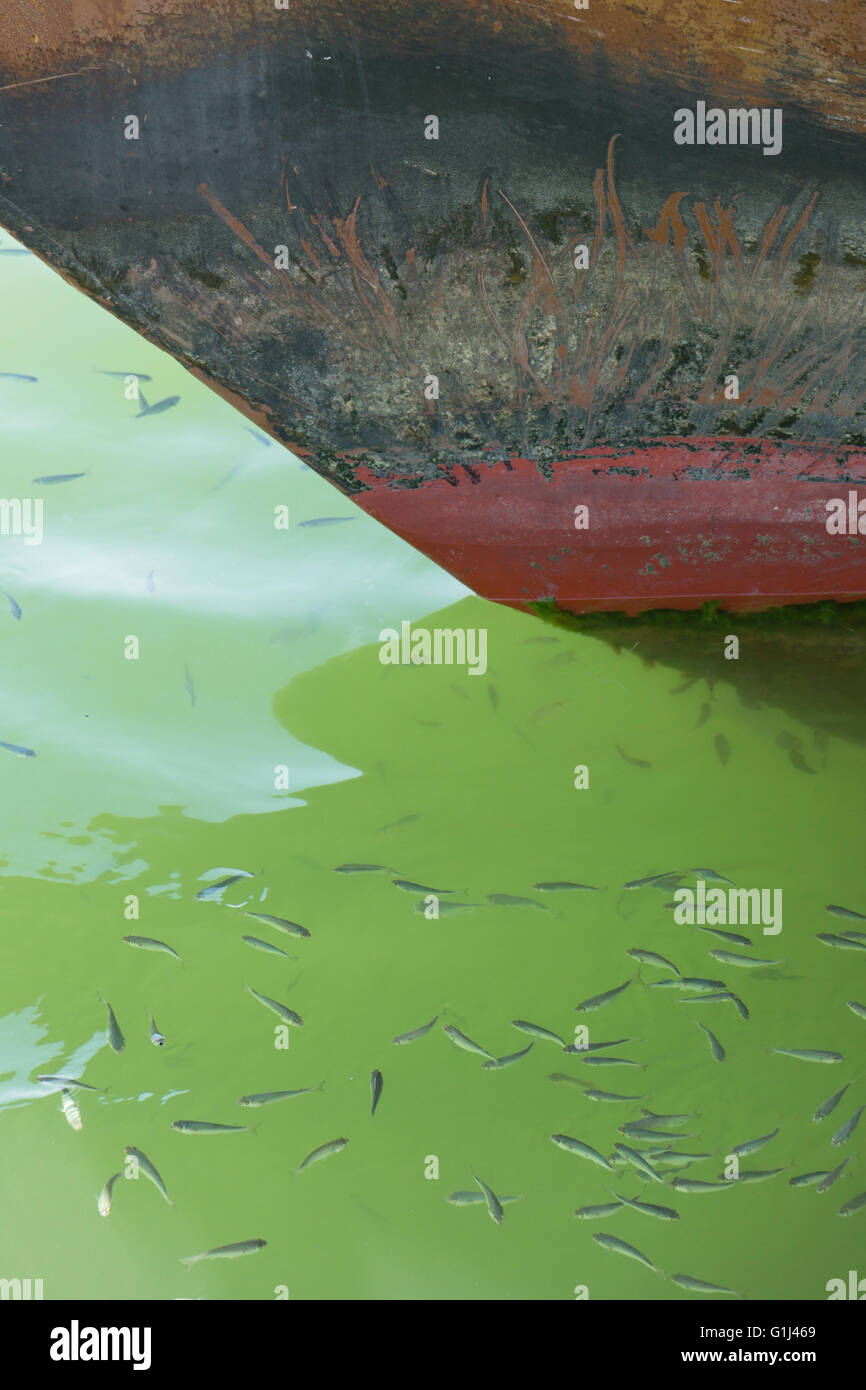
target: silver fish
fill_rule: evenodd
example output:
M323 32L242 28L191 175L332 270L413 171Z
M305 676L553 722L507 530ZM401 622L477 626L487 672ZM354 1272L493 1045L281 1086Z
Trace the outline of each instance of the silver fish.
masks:
M712 1032L703 1024L699 1022L698 1026L704 1031L708 1038L713 1058L718 1062L724 1062L726 1057L725 1049Z
M313 1163L339 1152L348 1144L349 1140L345 1138L339 1138L316 1148L306 1157L296 1172L300 1172Z
M532 1049L535 1043L530 1043L527 1047L515 1053L496 1059L485 1061L482 1065L482 1069L500 1069L515 1063L527 1055Z
M657 1182L663 1181L660 1176L642 1155L628 1146L621 1143L615 1143L614 1150L646 1176Z
M778 1126L773 1132L754 1140L742 1143L730 1149L730 1154L739 1157L756 1152L774 1138L780 1131Z
M851 1160L847 1157L840 1165L826 1176L816 1187L816 1192L820 1194L829 1189L842 1173L844 1169Z
M182 959L175 950L164 942L150 938L131 935L127 935L121 939L129 945L143 949L167 953L179 961Z
M672 1179L671 1184L676 1190L684 1193L699 1194L720 1191L737 1185L729 1181L715 1182L700 1181L677 1176Z
M679 1220L679 1213L674 1209L625 1197L620 1194L613 1194L625 1205L648 1215L667 1220Z
M311 935L308 929L297 923L268 914L246 911L245 914L255 920L274 927L290 935L307 938Z
M123 1049L125 1045L125 1040L112 1009L107 1000L100 993L100 997L108 1010L108 1036L110 1044L114 1051L119 1054Z
M655 1272L660 1272L652 1262L636 1248L625 1242L619 1240L614 1236L604 1233L595 1233L592 1238L606 1250L626 1256L640 1262Z
M827 905L825 909L828 913L841 918L866 921L866 914L862 914L856 911L837 905Z
M489 1213L492 1219L499 1225L503 1224L504 1215L501 1204L493 1191L483 1181L473 1174L473 1178L481 1190L487 1205Z
M322 1090L325 1083L323 1082L315 1086L295 1090L253 1094L240 1098L238 1104L250 1107L258 1107L285 1099Z
M74 1079L56 1075L40 1075L35 1078L37 1082L48 1084L54 1084L71 1090L80 1089L96 1092L100 1092L108 1088L98 1088L87 1083Z
M250 873L242 871L226 877L208 885L196 894L196 901L208 901L219 897L226 888L243 879L253 877Z
M540 904L533 900L526 898L501 893L487 894L487 902L493 905L508 907L524 906L547 912L550 910L545 904Z
M840 949L860 951L866 951L866 942L859 941L851 935L838 935L827 933L818 933L816 938L824 944Z
M449 1203L459 1206L480 1205L487 1202L483 1192L465 1191L458 1191L449 1195L446 1199ZM504 1205L522 1199L518 1196L510 1195L498 1197L499 1204Z
M866 1019L866 1005L863 1004L856 1001L848 1001L846 1006L860 1018Z
M574 1216L579 1219L594 1219L603 1218L617 1211L622 1209L625 1203L618 1201L617 1202L579 1208L575 1210Z
M474 1042L454 1026L444 1025L443 1031L455 1045L468 1052L480 1055L491 1061L496 1060L491 1053Z
M845 1060L841 1053L830 1051L802 1049L789 1049L769 1048L768 1051L775 1054L789 1056L799 1060L829 1064L840 1063Z
M585 1012L594 1010L606 1004L622 993L632 982L631 978L623 984L599 995L588 998L576 1006L576 1011L581 1012Z
M581 1045L571 1044L563 1048L563 1051L570 1054L581 1055L597 1051L606 1050L613 1047L630 1043L633 1039L627 1038L619 1039L596 1043L588 1043Z
M646 877L624 883L623 888L629 890L638 889L647 886L658 884L663 881L667 882L674 879L678 882L682 875L679 871L666 871L668 872L658 874L650 875Z
M106 1217L110 1214L112 1203L112 1193L113 1187L118 1178L122 1177L122 1173L119 1172L112 1175L106 1182L97 1199L98 1211L101 1216Z
M590 885L586 885L565 881L553 881L536 883L532 885L533 889L537 891L548 892L566 891L570 890L577 891L600 891L597 887Z
M832 1141L832 1145L837 1147L846 1142L850 1137L856 1127L863 1112L866 1107L861 1106L852 1116L833 1136Z
M782 965L781 961L762 958L754 958L720 949L711 949L708 954L722 963L742 967L750 968L768 967Z
M160 1047L164 1046L166 1040L164 1035L159 1032L152 1014L148 1013L149 1020L150 1038L153 1044Z
M250 946L268 953L280 955L282 957L289 960L296 960L297 957L292 956L285 952L280 948L258 938L248 935L242 935L241 940Z
M265 1240L255 1239L219 1247L190 1257L181 1257L181 1261L189 1267L198 1262L206 1260L222 1258L235 1258L249 1253L253 1253L265 1248L267 1244Z
M15 619L20 621L23 615L20 607L16 600L6 591L1 591L7 599L12 615Z
M29 748L0 740L0 747L20 757L36 757L35 751Z
M428 895L436 895L451 894L456 890L444 890L427 886L404 879L393 879L392 883L403 891Z
M676 976L680 976L681 972L676 965L662 956L654 952L640 948L627 949L626 954L642 963L673 970Z
M683 1288L691 1292L727 1294L738 1298L742 1296L732 1290L685 1274L675 1273L670 1276L671 1280Z
M806 1186L815 1184L830 1176L829 1171L824 1170L798 1175L790 1179L788 1185L794 1187Z
M611 1163L593 1148L579 1140L563 1134L555 1134L550 1137L555 1144L566 1151L586 1158L609 1171L613 1171Z
M373 864L357 863L346 863L335 867L334 872L349 874L376 872L396 873L396 871L385 866Z
M153 379L148 375L135 372L109 371L100 369L95 369L99 374L111 377L125 379L129 377L135 378L139 381L145 381L149 382Z
M645 1069L644 1065L633 1060L618 1057L600 1056L591 1055L582 1058L582 1064L599 1067L629 1065L638 1067Z
M178 396L172 396L164 399L152 405L148 404L143 393L139 391L139 402L143 407L134 418L138 419L155 414L162 413L176 405L182 399Z
M288 1007L258 992L248 985L245 986L249 993L261 1003L270 1009L285 1022L294 1026L303 1026L303 1021L297 1013Z
M323 517L310 519L297 524L301 527L315 527L332 524L353 521L358 518L354 516L343 516L339 517Z
M732 1185L753 1183L768 1180L778 1175L786 1169L781 1167L771 1170L741 1170L736 1179L726 1179Z
M545 1040L556 1043L563 1049L566 1045L564 1040L558 1035L543 1027L524 1020L512 1020L512 1026L521 1031L540 1040Z
M383 1090L383 1079L381 1071L377 1069L371 1073L371 1094L372 1098L371 1115L374 1115Z
M71 1091L64 1089L62 1093L61 1108L65 1117L72 1128L77 1131L81 1131L83 1126L79 1110Z
M175 1205L168 1196L164 1183L157 1170L143 1152L132 1146L125 1146L125 1151L128 1156L134 1158L139 1168L145 1175L158 1189L169 1206Z
M53 485L75 480L85 475L84 472L66 474L48 475L35 478L32 481L34 485Z
M851 1199L842 1206L839 1210L838 1215L843 1216L849 1215L866 1206L866 1191Z
M737 944L751 947L753 943L751 939L743 935L719 929L719 928L706 926L697 924L696 929L706 933L712 934L732 944Z
M688 872L706 881L724 883L730 886L734 886L733 881L710 868L698 867L688 870Z
M410 1043L416 1040L430 1031L438 1020L439 1015L436 1015L430 1022L405 1034L399 1035L392 1040L392 1045L402 1045Z
M615 1093L610 1093L605 1091L592 1089L588 1089L583 1091L586 1097L594 1101L611 1103L616 1102L633 1102L643 1098L639 1096L622 1096Z
M819 1122L828 1116L836 1107L849 1087L851 1083L849 1082L826 1101L820 1105L813 1116L813 1122Z
M171 1128L177 1132L192 1135L213 1135L248 1131L250 1127L245 1126L228 1125L217 1123L184 1120L172 1122Z

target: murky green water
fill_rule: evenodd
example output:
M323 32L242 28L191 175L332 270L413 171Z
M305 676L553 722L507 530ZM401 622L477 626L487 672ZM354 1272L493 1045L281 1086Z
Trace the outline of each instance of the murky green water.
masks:
M563 631L478 600L360 512L164 357L26 256L0 256L4 306L0 370L36 375L36 383L0 379L3 496L45 498L44 543L0 535L0 581L23 615L0 596L0 739L37 752L19 759L2 750L4 965L0 987L2 1277L43 1278L45 1298L434 1298L593 1298L693 1299L665 1276L683 1272L757 1298L824 1298L827 1281L863 1264L865 1208L843 1220L838 1208L864 1189L864 1124L839 1148L830 1138L866 1098L862 1052L866 1026L845 1004L866 999L866 953L823 945L815 935L865 925L828 916L827 902L864 910L862 809L866 759L858 701L839 694L833 633L785 661L745 636L739 664L701 658L688 686L696 649L687 632L670 639L663 660ZM563 1132L608 1155L640 1108L692 1114L678 1148L710 1155L682 1173L715 1181L732 1146L780 1129L742 1168L785 1170L769 1180L697 1195L595 1165L550 1143ZM672 920L669 891L621 889L627 879L692 866L712 867L741 886L783 890L783 931L733 926L779 965L755 971L718 963L709 949L743 949ZM407 619L428 627L487 628L489 671L381 665L377 634ZM571 1040L577 1023L641 1067L594 1067L542 1040L515 1066L492 1072L442 1034L448 1022L500 1057L529 1043L510 1021L528 1019ZM627 957L630 947L661 953L688 976L722 978L749 1006L748 1022L728 1003L686 1004L686 992L648 987L667 973ZM95 1204L104 1181L124 1166L126 1145L142 1149L163 1176L173 1207L145 1179L118 1181L107 1220ZM391 880L399 875L480 906L429 921ZM575 1221L574 1208L612 1201L611 1190L678 1209L676 1222L621 1208L603 1221ZM480 1206L456 1208L445 1199L476 1176L510 1196L501 1229ZM41 1073L77 1076L106 1091L78 1093L83 1130L71 1129ZM177 407L139 419L122 383L95 370L145 372L148 403L180 394ZM245 991L247 984L303 1015L281 1050L273 1016ZM181 1258L256 1237L264 1252L186 1268ZM178 1118L258 1126L253 1132L201 1137L172 1131ZM243 1094L318 1085L325 1089L253 1111L236 1104ZM791 1175L834 1167L852 1159L829 1192L788 1186ZM767 1052L770 1046L840 1051L843 1064L815 1065ZM306 924L302 941L244 917L244 906ZM639 1248L665 1275L595 1244L599 1230ZM575 1004L634 977L628 990L598 1012L575 1014ZM218 903L194 900L208 880L246 870ZM129 932L171 943L184 962L123 944ZM349 1146L298 1174L307 1153L339 1135ZM121 1055L109 1048L103 993L127 1038ZM815 1125L814 1109L849 1080L853 1084L831 1117ZM596 885L601 892L534 893L548 879ZM298 958L286 961L243 944L244 932L265 938ZM581 1087L644 1097L630 1105L591 1102ZM436 1028L407 1047L390 1041L440 1013ZM387 865L392 873L335 874L346 861ZM383 1071L384 1095L370 1118L370 1073ZM714 1062L700 1020L723 1042L725 1063ZM83 478L34 489L32 478L76 472ZM537 906L490 905L489 894L533 898ZM857 637L844 690L860 686ZM277 506L290 507L290 529L274 529ZM150 1044L148 1009L168 1042ZM353 519L315 528L298 524L322 516ZM588 766L589 788L574 789L576 766Z

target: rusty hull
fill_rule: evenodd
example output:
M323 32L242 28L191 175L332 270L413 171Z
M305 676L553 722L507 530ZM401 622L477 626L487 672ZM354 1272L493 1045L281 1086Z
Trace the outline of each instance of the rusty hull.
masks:
M235 0L75 0L71 5L8 0L0 44L0 221L60 273L180 361L367 509L489 597L523 606L549 599L568 609L690 607L718 597L730 608L864 596L861 537L827 538L817 476L828 498L866 478L866 195L864 163L866 29L860 4L643 0L627 7L575 9L564 0L489 4L339 4L291 0L290 10ZM767 158L758 147L681 148L673 143L673 111L698 101L783 109L783 152ZM586 503L599 520L579 541L559 505L564 496ZM610 506L610 469L624 467L657 489L621 491ZM455 485L471 480L471 524L454 516ZM674 549L673 573L645 573L650 556ZM126 116L139 117L140 139L124 139ZM725 399L725 378L739 376L739 400ZM727 544L705 544L728 516ZM424 138L429 115L439 118L439 140ZM587 247L588 269L574 267L577 247ZM674 541L690 559L678 570Z

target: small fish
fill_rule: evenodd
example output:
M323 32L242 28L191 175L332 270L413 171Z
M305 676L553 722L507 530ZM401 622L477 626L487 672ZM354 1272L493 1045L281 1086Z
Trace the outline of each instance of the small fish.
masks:
M754 968L776 966L781 965L782 961L750 957L720 949L711 949L708 954L715 959L723 963L736 966Z
M681 972L675 965L664 957L652 951L639 948L628 949L626 954L641 963L655 966L659 968L665 968L673 970L676 975L680 976Z
M734 1147L729 1150L730 1154L740 1157L756 1152L770 1141L780 1132L778 1126L775 1130L768 1134L752 1141L747 1141Z
M108 1036L110 1044L114 1051L119 1054L123 1049L125 1045L125 1040L112 1009L107 1000L100 994L102 1001L106 1006L108 1013Z
M856 1127L863 1112L866 1107L861 1106L843 1126L833 1135L832 1142L833 1146L837 1147L846 1142L850 1137Z
M173 1206L174 1204L168 1195L162 1179L157 1170L144 1153L132 1146L125 1146L125 1151L127 1155L135 1159L139 1168L145 1175L158 1189L168 1205Z
M734 1291L685 1274L675 1273L670 1276L671 1280L681 1287L691 1292L728 1294L734 1297L742 1297Z
M476 1192L458 1191L449 1195L446 1199L449 1203L459 1206L479 1205L487 1202L483 1192ZM502 1196L498 1198L499 1204L504 1205L521 1199L520 1196Z
M565 881L553 881L536 883L532 885L533 889L537 891L547 892L570 891L600 891L597 887Z
M730 757L731 749L729 742L724 734L721 733L715 736L714 745L715 749L720 762L724 767L728 762Z
M214 883L210 884L196 894L196 901L207 901L218 897L229 886L245 878L253 877L253 875L246 872L240 872L226 877Z
M298 1173L311 1164L341 1151L348 1144L349 1140L345 1138L340 1138L329 1142L315 1149L306 1157L297 1170Z
M586 1097L594 1101L611 1103L616 1102L634 1102L642 1098L641 1096L624 1096L600 1090L588 1089L583 1091ZM572 1080L572 1078L566 1077L561 1077L557 1075L556 1079ZM554 1079L553 1075L547 1079Z
M386 833L393 829L398 828L416 821L420 818L419 813L412 813L386 825L380 828L381 833Z
M0 740L0 747L20 757L36 757L35 751L26 747L17 745Z
M694 1118L693 1114L658 1114L642 1107L641 1112L650 1122L671 1124L680 1126L688 1122L689 1119Z
M560 1036L545 1028L523 1020L513 1020L511 1026L523 1032L540 1040L545 1040L558 1044L562 1049L566 1046L565 1042Z
M386 866L373 864L355 863L347 863L335 867L334 872L349 874L379 872L393 873L396 872Z
M791 748L788 753L789 760L793 767L801 772L816 775L816 770L807 764L801 752L795 748Z
M652 768L652 763L646 760L632 757L625 753L620 745L616 743L615 747L622 758L631 765L642 768Z
M682 977L679 983L681 988L690 990L701 993L708 994L726 990L725 982L719 980L707 979L699 977Z
M724 883L730 886L734 886L733 881L717 872L711 868L701 867L690 868L688 872L707 881Z
M181 957L172 947L161 941L146 937L129 935L122 938L124 942L132 946L147 950L163 952L168 954L180 961Z
M659 1272L649 1259L633 1246L611 1235L603 1233L595 1233L592 1238L606 1250L626 1256L640 1262L655 1272Z
M738 1177L735 1179L726 1179L732 1183L751 1183L763 1181L770 1179L778 1175L786 1169L781 1167L771 1170L740 1170Z
M727 991L718 992L700 993L692 997L678 1000L677 1002L687 1004L699 1004L721 1002L733 1002L734 996L731 992Z
M844 1062L843 1054L837 1052L820 1050L768 1048L769 1052L788 1056L805 1061L830 1064Z
M619 1127L618 1131L629 1138L646 1139L659 1138L681 1140L692 1136L686 1133L657 1129L652 1127L649 1122L643 1121L629 1122Z
M473 1174L474 1180L480 1188L486 1202L490 1216L499 1225L503 1225L504 1214L500 1202L489 1186Z
M851 1160L847 1157L840 1165L826 1176L816 1187L816 1192L820 1194L828 1190L838 1178L844 1169Z
M405 892L437 895L452 894L455 890L444 890L427 886L404 879L392 879L393 884Z
M642 1155L628 1146L621 1143L615 1143L614 1150L646 1176L657 1182L662 1182L661 1177Z
M546 905L538 903L531 899L501 893L487 894L487 902L493 905L514 907L521 906L533 907L537 910L549 911L550 910Z
M371 1107L371 1116L375 1114L376 1109L383 1090L383 1078L380 1070L376 1069L372 1072L370 1081L371 1087L372 1104Z
M627 1059L618 1057L600 1056L586 1056L581 1059L585 1065L604 1067L609 1066L629 1065L643 1068L643 1064L637 1062L631 1059Z
M133 372L111 371L96 369L97 373L109 377L125 379L128 377L132 377L140 381L150 382L152 379L149 375Z
M143 393L139 391L139 402L142 408L134 418L138 419L148 416L162 413L176 405L180 400L180 396L172 396L164 399L152 405L148 404Z
M245 426L244 429L264 447L271 447L271 441L251 428Z
M64 1089L62 1093L61 1108L65 1117L72 1128L77 1131L81 1131L83 1126L79 1110L71 1091Z
M681 875L676 871L668 871L664 873L651 875L624 883L623 888L628 890L632 890L654 885L674 878L679 881Z
M249 1107L258 1107L289 1098L293 1098L297 1096L322 1090L325 1083L321 1082L316 1086L295 1090L253 1094L240 1098L238 1104Z
M280 948L258 938L247 935L242 935L241 938L243 942L255 948L272 954L276 954L288 960L296 960L297 957L292 956L285 952Z
M749 1011L743 1002L736 994L732 994L732 1000L741 1018L745 1020L748 1020L750 1016Z
M527 1047L513 1054L507 1055L503 1057L484 1062L481 1067L484 1069L500 1069L515 1063L527 1055L532 1049L535 1043L530 1043Z
M675 978L673 979L668 978L661 980L648 982L647 988L654 989L666 988L669 989L679 989L683 987L681 981Z
M550 1136L552 1141L559 1147L569 1152L586 1158L609 1171L613 1171L612 1166L607 1159L590 1146L579 1140L563 1134L555 1134Z
M196 701L196 697L193 679L186 664L184 667L184 679L185 689L190 699L191 705L195 707Z
M858 1017L866 1019L866 1005L863 1004L856 1001L847 1001L847 1007L853 1011Z
M618 1202L583 1207L575 1210L574 1216L579 1219L595 1219L605 1217L623 1208L624 1202L616 1201Z
M430 1022L402 1035L399 1035L392 1040L392 1045L401 1045L413 1042L430 1031L438 1020L439 1015L436 1015Z
M862 942L866 942L866 933L850 929L845 929L839 933L843 937Z
M238 1126L215 1123L184 1120L172 1122L171 1128L179 1133L191 1135L212 1135L246 1131L249 1130L249 1126Z
M234 1258L264 1249L268 1243L262 1239L255 1239L219 1247L190 1257L181 1257L181 1261L189 1267L198 1262L211 1259L228 1258Z
M6 598L9 604L12 615L16 620L20 621L22 617L22 611L19 605L13 597L6 590L0 590Z
M670 695L677 695L684 692L694 684L697 683L698 677L693 677L684 680L682 684L668 691Z
M699 728L711 717L711 706L709 702L704 702L701 707L695 729Z
M341 516L339 517L323 517L311 519L298 523L299 527L315 527L353 521L357 519L355 516Z
M847 919L866 921L866 915L850 909L836 905L827 905L825 910L835 916Z
M811 1172L795 1176L789 1180L788 1186L797 1187L811 1185L818 1183L830 1175L826 1169L822 1171Z
M849 1215L866 1206L866 1191L851 1199L842 1206L839 1210L838 1215L843 1216Z
M118 1178L122 1177L122 1172L117 1172L108 1179L100 1193L97 1202L99 1214L105 1218L110 1214L112 1203L112 1193L113 1187Z
M37 1082L48 1084L56 1084L71 1090L78 1089L87 1090L93 1092L99 1092L107 1088L98 1088L89 1084L73 1079L55 1075L40 1075L35 1078Z
M679 1220L679 1213L674 1209L625 1197L620 1194L613 1194L625 1205L648 1215L667 1220Z
M849 1082L826 1101L820 1105L812 1117L814 1122L819 1122L828 1116L836 1107L849 1087L851 1083Z
M587 1043L582 1045L570 1044L563 1049L565 1053L580 1055L597 1051L607 1050L612 1047L628 1044L632 1041L629 1037L605 1042L591 1043Z
M736 1185L728 1181L718 1182L710 1182L684 1178L677 1176L671 1180L671 1185L678 1191L685 1193L698 1194L719 1191Z
M718 1062L724 1062L726 1057L725 1049L716 1037L706 1026L699 1022L698 1026L704 1031L707 1036L713 1058Z
M25 382L34 383L38 381L37 377L31 375L25 374L6 372L0 372L0 378L5 379L10 379ZM15 254L15 251L4 251L4 254Z
M308 929L297 923L271 915L262 913L245 911L245 914L255 920L274 927L290 935L307 938L311 935Z
M606 1004L622 993L632 982L631 978L623 984L599 995L588 998L576 1006L576 1011L581 1012L585 1012L594 1010Z
M166 1040L164 1035L161 1034L156 1025L152 1014L148 1012L149 1023L150 1039L153 1044L160 1047L164 1046Z
M841 935L836 935L828 933L819 933L816 938L823 943L840 949L844 949L862 951L866 951L866 942L862 942L851 936Z
M477 903L451 902L443 900L436 905L436 915L440 917L458 915L484 906L484 904ZM413 911L416 915L426 915L428 906L423 900L414 904Z
M712 934L732 944L742 945L751 947L753 943L751 939L741 934L730 932L717 928L697 925L697 930Z
M284 1022L296 1026L303 1026L303 1021L297 1013L288 1007L256 991L247 985L246 988L252 996L279 1016Z
M445 1024L443 1031L457 1046L464 1050L484 1057L492 1061L496 1060L491 1053L474 1042L454 1026Z
M85 476L85 472L42 476L32 479L33 485L51 485L58 484L78 479L83 476Z

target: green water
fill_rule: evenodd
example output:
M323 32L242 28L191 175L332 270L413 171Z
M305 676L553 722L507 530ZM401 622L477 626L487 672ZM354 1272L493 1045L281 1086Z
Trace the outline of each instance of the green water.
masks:
M23 610L19 621L0 595L0 739L35 750L35 759L0 752L5 812L2 848L3 966L0 982L1 1277L42 1278L45 1298L556 1299L694 1299L665 1276L686 1273L757 1298L824 1299L826 1282L863 1265L865 1209L841 1220L838 1208L864 1189L863 1126L838 1149L830 1137L866 1098L862 1060L866 1024L845 1003L866 1000L866 960L815 939L858 924L826 915L827 902L864 910L862 812L866 757L858 707L821 726L834 679L833 633L791 668L764 661L761 701L741 702L742 684L762 659L760 633L745 638L739 665L718 659L684 690L692 638L678 633L665 660L560 629L479 600L363 515L275 443L265 448L231 408L28 256L0 257L4 305L0 370L37 375L36 384L0 380L3 496L45 498L44 543L0 536L0 583ZM771 1180L698 1196L598 1167L553 1145L550 1135L565 1132L607 1155L640 1107L693 1114L679 1148L712 1155L682 1171L690 1178L717 1180L731 1146L781 1130L743 1169L785 1168ZM718 964L709 949L745 950L673 921L669 891L622 889L627 879L700 865L749 887L783 890L783 931L733 926L779 966L755 971ZM428 627L486 628L489 670L382 665L377 634L406 620ZM512 1019L532 1020L570 1040L578 1022L641 1067L592 1067L542 1040L515 1066L492 1072L442 1034L448 1022L500 1057L527 1045ZM655 950L690 975L723 978L749 1006L747 1023L728 1004L684 1005L681 991L647 987L666 972L629 959L628 948ZM132 1144L160 1170L174 1207L144 1178L116 1182L111 1216L100 1217L95 1199ZM611 1201L610 1189L678 1209L678 1222L623 1209L602 1221L575 1221L574 1208ZM75 1132L36 1075L69 1074L107 1090L77 1094L84 1128ZM392 876L448 890L473 909L428 921ZM122 382L94 370L148 372L147 401L181 395L177 407L139 420ZM448 1204L477 1174L499 1194L519 1195L498 1227L484 1208ZM244 990L245 984L290 1006L305 1020L277 1049L274 1017ZM264 1252L185 1268L182 1258L255 1237ZM172 1131L178 1118L258 1126L252 1133L200 1137ZM325 1089L253 1111L236 1104L243 1094L318 1085ZM788 1187L789 1176L833 1167L852 1159L829 1192ZM631 1104L596 1104L551 1072L645 1100ZM310 939L292 938L243 916L242 906L306 924ZM769 1053L768 1047L835 1049L845 1063L820 1066ZM600 1230L638 1247L663 1275L595 1244ZM217 903L194 900L211 876L248 871ZM575 1004L634 977L628 990L598 1012L576 1015ZM170 942L184 962L123 944L129 932ZM108 1045L103 993L127 1038L119 1056ZM297 1173L308 1152L340 1136L346 1149ZM541 894L533 883L571 879L602 891ZM830 1118L813 1124L814 1109L849 1080L853 1084ZM245 931L283 947L295 962L250 949ZM385 864L395 873L335 874L345 861ZM410 1046L390 1042L440 1013L438 1025ZM489 893L534 898L540 907L490 905ZM727 1060L714 1062L699 1019L722 1040ZM34 489L32 478L76 471L84 478ZM370 1073L381 1069L385 1091L371 1119ZM354 518L343 525L299 526L320 516ZM290 507L290 529L274 529L277 506ZM168 1041L150 1044L148 1009ZM589 788L574 788L576 766L589 768Z

